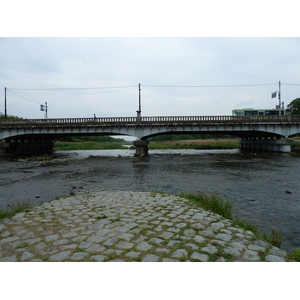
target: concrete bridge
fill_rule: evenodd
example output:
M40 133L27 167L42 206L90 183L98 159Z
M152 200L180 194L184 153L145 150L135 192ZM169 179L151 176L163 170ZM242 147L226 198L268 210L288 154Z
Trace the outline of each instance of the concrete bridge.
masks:
M93 118L71 118L49 119L34 119L4 120L0 121L0 155L48 153L52 152L53 148L53 140L67 136L126 135L137 137L137 139L134 143L136 150L135 156L145 155L148 151L148 143L147 138L158 135L165 134L189 134L193 133L202 134L223 134L236 136L241 138L241 148L259 151L267 151L290 152L291 148L288 139L300 133L300 116L291 115L277 116L170 116L142 117L138 115L137 117L115 117Z

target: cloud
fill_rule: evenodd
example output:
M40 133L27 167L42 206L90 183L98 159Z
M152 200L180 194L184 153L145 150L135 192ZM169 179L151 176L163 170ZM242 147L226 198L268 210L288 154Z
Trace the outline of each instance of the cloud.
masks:
M39 109L39 105L47 101L49 108L48 117L84 117L91 116L95 113L99 116L135 116L138 108L138 84L141 83L142 91L142 115L229 115L233 109L247 104L257 108L274 108L278 99L271 99L271 93L278 89L278 81L282 81L282 100L288 103L299 96L299 86L288 85L292 83L299 84L300 72L300 38L184 38L0 38L0 88L8 87L8 113L28 118L42 118L43 114ZM14 90L14 88L39 89L53 89L51 90ZM115 87L103 89L86 89L96 87ZM59 88L75 88L72 90L59 90Z

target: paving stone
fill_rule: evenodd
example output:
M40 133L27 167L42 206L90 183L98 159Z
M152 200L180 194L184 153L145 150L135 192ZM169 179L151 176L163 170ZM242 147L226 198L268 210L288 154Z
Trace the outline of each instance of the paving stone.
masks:
M89 253L83 252L77 252L75 253L71 256L71 260L76 261L81 260Z
M106 250L107 249L103 246L98 244L94 244L85 250L90 253L100 253Z
M47 242L51 242L57 240L59 237L60 236L56 234L54 235L50 235L46 237L45 238L46 243Z
M157 238L151 238L149 241L159 245L163 243L165 241L163 239Z
M173 254L172 256L176 258L182 258L187 256L188 254L188 252L184 249L177 249Z
M199 243L203 243L206 239L207 238L200 235L195 235L197 236L193 236L195 237L193 238L195 242Z
M101 236L93 235L91 236L86 240L87 242L98 243L103 241L107 239L107 237L105 236Z
M170 240L168 244L167 245L167 246L172 247L177 244L180 244L181 242L182 241L174 240Z
M195 259L203 262L207 262L209 258L209 256L205 254L201 254L197 252L194 252L191 256L192 259Z
M15 255L11 255L13 256L4 257L0 258L0 262L17 262L17 256Z
M195 244L191 243L184 244L186 245L184 246L189 247L193 249L194 250L200 249L199 248L199 246Z
M209 245L207 246L202 248L201 251L207 252L211 254L218 252L218 250L215 246L211 245Z
M216 235L216 238L220 239L224 241L230 241L232 239L232 235L230 234L224 233L220 233Z
M138 258L140 256L141 252L138 252L132 251L127 253L126 252L126 256L130 257L131 258Z
M148 242L141 242L136 248L139 250L143 251L147 251L152 248L152 244L151 246Z
M156 251L156 253L159 253L160 252L168 254L170 251L169 249L163 248L157 248Z
M119 235L118 236L119 239L123 239L127 241L130 241L134 236L135 235L126 232L124 233L123 233Z
M259 257L257 252L249 250L246 250L243 255L243 258L247 260L255 261L259 261L260 259L260 257Z
M62 261L67 258L69 257L70 253L70 251L63 251L63 252L50 256L49 260L50 259L52 261Z
M277 256L269 254L269 256L268 254L265 258L266 261L273 262L285 262L285 259L282 257Z
M197 213L191 218L195 220L200 220L200 221L204 220L205 216L206 215L201 213Z
M186 229L185 231L184 229L183 235L188 237L192 237L196 235L196 231L193 229Z
M111 237L113 238L110 238L103 243L104 246L111 246L115 244L115 243L119 241L119 239L115 237Z
M170 239L174 234L175 233L167 232L164 232L158 236L161 237L165 239Z
M69 243L69 240L65 239L60 239L62 240L57 240L52 243L53 246L58 246L63 245Z
M174 259L168 258L163 258L163 262L177 262L179 261Z
M159 260L159 256L157 256L153 254L148 254L143 258L142 262L157 262Z
M90 260L98 262L102 262L108 257L104 255L94 255L90 257L89 260Z
M31 253L26 251L27 252L22 253L21 257L21 261L24 261L33 257L35 256Z
M4 238L8 237L12 234L8 231L4 231L6 232L3 232L1 236Z
M116 243L116 247L123 249L128 249L132 248L134 244L126 241L121 240L123 241L120 241L117 245Z
M1 243L5 244L6 243L10 243L15 241L19 239L18 237L12 236L13 237L9 237L2 239Z

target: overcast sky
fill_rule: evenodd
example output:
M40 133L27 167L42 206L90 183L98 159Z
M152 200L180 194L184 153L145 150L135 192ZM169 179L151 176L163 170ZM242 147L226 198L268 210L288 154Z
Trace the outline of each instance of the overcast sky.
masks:
M138 84L141 83L142 116L179 115L231 115L231 109L248 107L259 108L274 108L279 98L271 98L271 93L279 90L278 82L281 81L281 97L285 105L300 96L300 38L207 38L203 37L187 38L61 38L24 38L0 38L0 84L4 99L4 87L7 87L7 113L27 118L43 118L44 114L40 109L40 104L48 104L48 117L55 118L67 117L114 116L135 116L138 108ZM0 112L5 112L3 103Z
M7 87L7 113L26 118L44 118L44 112L40 111L40 104L48 103L48 118L107 116L135 116L139 106L139 82L141 86L141 107L143 116L178 115L231 115L233 109L249 107L258 108L275 108L279 98L271 98L271 93L279 90L278 84L281 80L281 96L285 106L300 95L300 37L289 37L298 30L298 10L293 5L298 1L286 0L283 6L280 1L254 0L250 1L222 0L203 1L186 0L183 5L181 1L154 0L141 2L136 0L121 1L117 0L103 1L86 0L84 5L79 1L56 0L48 1L27 0L23 1L8 1L2 4L3 13L0 19L0 112L4 113L4 88Z

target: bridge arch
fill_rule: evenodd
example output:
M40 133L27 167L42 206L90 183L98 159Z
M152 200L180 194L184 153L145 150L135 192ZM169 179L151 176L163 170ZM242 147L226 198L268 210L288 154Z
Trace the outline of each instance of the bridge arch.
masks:
M52 140L63 136L98 135L120 135L137 137L141 143L136 143L137 147L140 147L146 150L147 145L146 141L149 137L161 134L189 134L193 133L206 134L212 134L216 133L237 136L243 139L280 140L296 135L300 133L300 116L283 115L285 116L253 116L249 117L237 116L185 116L141 117L93 118L53 119L32 119L10 120L0 121L0 141L9 138L13 138L24 139L24 144L26 139L43 139Z

